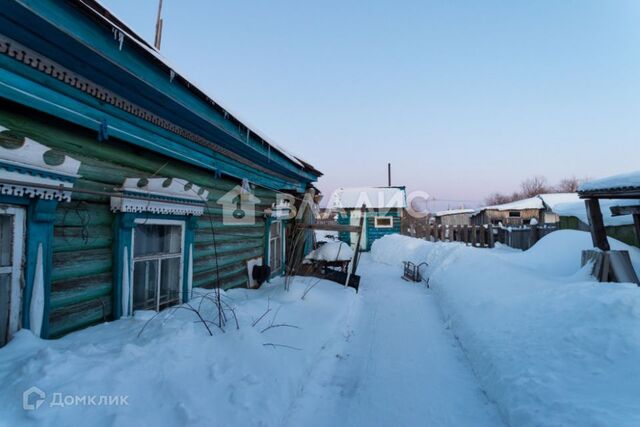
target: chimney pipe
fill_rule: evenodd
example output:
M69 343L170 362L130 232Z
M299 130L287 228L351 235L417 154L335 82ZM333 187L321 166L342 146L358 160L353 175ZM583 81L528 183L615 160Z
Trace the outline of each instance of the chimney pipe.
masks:
M388 187L391 187L391 163L388 163Z

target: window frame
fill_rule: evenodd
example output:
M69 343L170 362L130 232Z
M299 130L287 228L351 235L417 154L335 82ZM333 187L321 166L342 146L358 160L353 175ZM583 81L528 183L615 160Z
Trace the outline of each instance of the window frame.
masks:
M272 269L271 274L273 277L282 273L286 264L286 246L285 225L285 221L278 219L272 219L266 223L267 231L266 248L268 265ZM280 262L278 266L272 266L273 257L272 242L277 239L280 239L280 256L279 258ZM271 231L272 224L279 224L279 234L277 237L273 237Z
M9 290L10 299L8 307L8 313L6 337L0 337L0 343L8 343L16 332L20 330L22 326L21 318L23 305L23 287L25 260L25 249L27 241L26 218L26 211L24 207L0 204L0 215L12 217L11 224L12 239L11 242L11 265L0 268L0 274L9 274Z
M392 216L375 216L374 219L374 228L386 229L390 229L394 227L394 217ZM389 221L389 225L379 225L378 221L381 219L388 219Z
M159 289L161 281L161 268L162 260L167 259L174 259L179 257L180 261L179 266L179 281L178 285L179 293L178 302L172 305L178 305L183 303L185 298L183 286L185 281L184 274L185 252L187 249L186 233L187 225L185 220L156 218L152 217L139 217L134 219L134 225L156 225L181 226L180 241L180 254L150 255L136 258L134 254L135 244L136 227L133 228L131 239L131 250L129 255L131 283L129 293L129 301L130 313L124 313L132 315L136 309L134 309L134 281L135 277L134 272L136 262L143 262L151 260L158 260L156 296L155 312L160 312L160 296Z

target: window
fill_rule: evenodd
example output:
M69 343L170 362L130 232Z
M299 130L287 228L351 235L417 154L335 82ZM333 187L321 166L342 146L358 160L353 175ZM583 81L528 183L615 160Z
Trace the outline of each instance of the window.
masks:
M374 224L375 228L393 228L393 217L388 217L384 216L386 217L375 217L374 220Z
M269 264L272 272L279 271L282 267L283 250L282 239L282 221L275 221L270 224L269 237Z
M133 310L154 310L158 311L181 302L182 276L182 258L183 226L180 222L168 221L161 223L149 223L145 220L135 226L133 241Z
M11 337L19 328L19 317L21 301L21 285L24 230L24 210L17 208L0 206L0 347L7 343Z
M521 212L519 211L510 211L509 213L509 217L512 218L519 218L521 216Z

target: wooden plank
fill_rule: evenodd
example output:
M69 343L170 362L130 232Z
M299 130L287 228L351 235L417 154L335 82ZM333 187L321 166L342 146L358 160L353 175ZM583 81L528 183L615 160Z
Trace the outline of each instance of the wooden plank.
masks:
M494 236L493 231L493 227L491 223L489 223L488 226L488 247L490 248L494 248L495 246Z
M640 214L633 214L634 228L637 242L640 244Z
M337 224L319 224L303 224L299 226L302 228L316 230L335 231L350 232L359 233L362 227L356 226Z
M604 251L610 250L602 215L600 208L599 199L586 199L585 203L590 226L592 239L594 246Z
M610 208L611 212L612 212L612 216L616 216L629 215L640 214L640 205L635 205L631 206L614 206Z

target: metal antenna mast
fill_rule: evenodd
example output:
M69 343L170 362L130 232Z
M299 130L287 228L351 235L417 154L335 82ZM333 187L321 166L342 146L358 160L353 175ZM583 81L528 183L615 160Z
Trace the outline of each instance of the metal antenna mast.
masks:
M163 2L163 0L159 0L158 12L157 15L156 28L154 46L157 50L160 50L162 34L163 21L161 17Z

